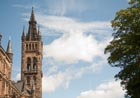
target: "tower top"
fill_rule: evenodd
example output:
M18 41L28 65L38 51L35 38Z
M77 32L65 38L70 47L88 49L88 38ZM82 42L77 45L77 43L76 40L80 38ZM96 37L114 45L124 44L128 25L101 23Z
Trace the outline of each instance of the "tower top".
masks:
M31 41L32 40L33 41L34 39L34 41L38 39L38 34L36 26L37 23L35 19L35 16L33 7L32 6L31 17L30 15L29 25L28 32L26 37L28 38L26 39Z

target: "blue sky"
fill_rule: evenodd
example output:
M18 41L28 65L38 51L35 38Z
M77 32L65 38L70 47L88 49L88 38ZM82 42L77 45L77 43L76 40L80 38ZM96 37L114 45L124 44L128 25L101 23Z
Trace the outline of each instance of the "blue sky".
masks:
M2 42L4 49L6 49L9 37L9 35L12 40L12 46L14 55L13 68L12 78L17 81L20 77L21 57L21 36L24 25L27 32L28 28L28 21L30 17L32 5L34 7L35 15L37 22L40 27L40 31L42 31L43 41L43 87L43 98L98 98L104 98L102 97L111 98L123 98L124 91L122 91L118 81L114 81L114 76L119 70L118 68L114 68L110 67L107 63L107 56L109 55L104 55L104 49L111 39L112 39L111 34L113 33L110 22L115 17L115 13L119 10L127 7L128 0L1 0L0 7L0 31L3 35Z

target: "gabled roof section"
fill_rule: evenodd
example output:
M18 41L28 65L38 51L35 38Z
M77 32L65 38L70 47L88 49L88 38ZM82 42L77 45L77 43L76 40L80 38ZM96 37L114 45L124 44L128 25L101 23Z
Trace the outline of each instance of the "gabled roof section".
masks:
M23 94L27 96L31 96L31 91L26 85L25 81L19 81L15 83L14 82L14 86Z

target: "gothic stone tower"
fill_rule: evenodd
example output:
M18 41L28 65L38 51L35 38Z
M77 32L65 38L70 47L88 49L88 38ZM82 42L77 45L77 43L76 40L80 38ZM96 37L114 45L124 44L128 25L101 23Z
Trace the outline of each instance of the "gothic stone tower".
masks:
M42 49L43 45L41 33L38 27L38 31L36 25L37 23L35 19L34 11L32 7L32 9L31 16L29 22L29 26L27 35L24 30L23 28L22 39L22 50L21 71L21 80L24 81L25 81L25 83L29 89L32 89L34 85L35 86L34 88L35 92L34 90L34 96L36 96L32 98L42 98L42 75L43 77L42 72Z

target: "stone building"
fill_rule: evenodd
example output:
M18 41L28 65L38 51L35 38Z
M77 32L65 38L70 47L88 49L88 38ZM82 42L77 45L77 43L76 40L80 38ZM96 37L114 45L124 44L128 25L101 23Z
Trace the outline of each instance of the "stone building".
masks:
M29 23L28 33L26 34L23 28L22 39L22 52L21 69L21 79L22 81L26 81L26 84L29 89L32 89L33 84L34 82L34 87L35 91L34 92L36 97L38 98L42 98L42 75L43 77L42 70L42 50L43 46L41 32L40 33L39 28L37 29L36 25L37 23L35 19L35 17L33 9L32 10L32 11Z
M11 80L12 66L12 57L13 59L12 55L13 57L11 42L9 39L8 43L7 50L5 51L2 46L1 43L2 34L0 32L0 98L20 98L21 94L20 91L16 88L14 84L16 84Z
M36 27L37 23L35 19L34 11L32 7L32 9L31 16L29 22L29 26L27 34L23 29L21 40L22 42L22 47L21 56L22 54L21 61L21 80L15 82L11 80L12 68L12 61L13 55L11 41L9 40L6 52L2 47L1 42L2 35L0 32L0 98L42 98L42 75L43 77L42 70L42 51L43 45L41 33L39 30L40 29Z

